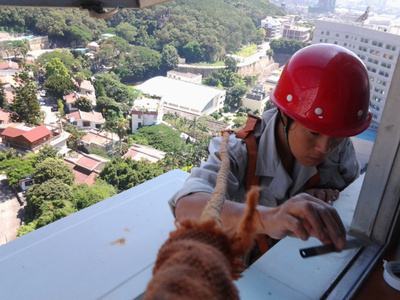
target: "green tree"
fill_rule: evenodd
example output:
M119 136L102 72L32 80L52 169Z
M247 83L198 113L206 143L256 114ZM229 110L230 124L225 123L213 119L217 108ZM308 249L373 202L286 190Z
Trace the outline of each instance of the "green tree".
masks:
M7 159L0 162L0 170L6 174L8 181L10 185L14 185L18 184L19 180L24 178L27 176L32 175L34 168L35 159L29 159L23 158L17 157L19 158Z
M54 75L61 76L69 78L70 77L69 73L67 69L61 60L57 57L52 59L45 65L46 73L46 77L48 78Z
M116 194L116 188L113 186L98 178L95 183L91 187L85 183L78 184L73 186L71 190L71 201L76 209L80 210L110 197Z
M10 42L11 50L14 54L15 59L18 55L22 55L25 62L26 59L26 56L30 49L30 45L28 41L26 40L15 40Z
M225 61L225 65L227 66L228 70L233 71L231 72L236 72L237 68L237 62L234 58L230 57L228 57Z
M8 105L7 101L4 87L4 83L1 83L0 81L0 108L6 109Z
M11 116L13 121L23 122L31 124L38 124L44 119L44 115L41 111L40 105L37 100L36 91L36 85L29 76L26 71L14 75L14 81L21 83L13 88L13 92L14 96L14 100L9 109L16 113Z
M35 61L39 66L44 67L54 58L58 58L64 65L67 69L72 69L72 66L76 64L76 60L73 55L69 50L65 49L56 49L56 50L48 52L46 52L40 55Z
M59 75L53 75L48 78L44 84L44 87L47 92L53 94L57 98L62 98L64 94L65 95L72 93L75 89L76 88L74 84L70 78L65 76Z
M40 210L41 205L46 201L61 200L68 200L71 194L70 190L70 186L57 178L54 178L42 183L36 183L36 179L34 185L29 188L26 194L26 198L27 204L25 214L26 212L26 220L29 222L33 221L37 216Z
M179 57L177 49L172 45L167 45L163 48L161 60L161 65L162 63L161 69L165 72L176 68L179 62Z
M81 72L77 72L74 76L75 81L78 83L79 89L80 89L82 83L86 78L86 76Z
M133 43L137 34L137 29L129 23L125 22L123 22L116 26L115 31L117 35L125 40L130 43Z
M38 164L37 164L33 172L34 179L37 184L43 183L51 179L57 179L63 182L68 185L72 185L74 182L74 174L72 168L60 159L52 158L48 158Z
M205 50L204 52L204 50L198 42L189 42L185 45L184 45L182 49L185 56L188 62L197 62L203 60Z
M91 101L88 98L80 96L75 102L75 106L80 110L82 111L89 112L93 110L93 106Z
M49 144L44 144L39 150L35 164L38 164L42 162L48 158L61 158L61 156L62 155L58 154L58 149Z
M39 209L38 216L35 221L36 225L36 229L40 228L76 212L77 211L73 206L72 201L64 200L54 200L50 201L46 201L42 203Z
M129 158L125 159L121 158L115 158L106 164L102 171L100 172L99 177L104 180L109 184L113 186L117 187L119 192L126 190L158 176L164 173L164 170L157 164L151 163L144 160L140 161L136 161Z
M80 28L76 26L70 26L69 28L68 26L68 30L66 33L67 39L69 39L72 45L76 46L74 47L84 46L88 43L93 40L93 35L91 31L87 28Z
M168 126L163 124L159 125L155 125L142 127L136 133L131 136L134 142L143 139L147 141L147 145L165 152L171 152L174 150L183 148L185 146L185 142L181 139L179 131L174 130Z

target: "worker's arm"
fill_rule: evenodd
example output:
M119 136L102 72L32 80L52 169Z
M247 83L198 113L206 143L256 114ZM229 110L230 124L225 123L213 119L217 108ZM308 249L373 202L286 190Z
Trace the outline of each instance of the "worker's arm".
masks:
M258 229L258 233L266 234L275 239L280 239L286 236L294 236L305 240L312 236L318 238L322 243L327 244L334 243L338 249L343 249L346 241L345 229L341 220L336 210L330 205L306 193L302 193L293 197L278 207L273 208L262 206L258 206L262 222ZM211 197L211 194L202 192L196 192L180 198L176 205L175 213L178 221L188 218L200 219L201 213ZM222 214L222 221L224 225L231 228L237 225L245 210L245 204L238 203L227 200L225 202Z

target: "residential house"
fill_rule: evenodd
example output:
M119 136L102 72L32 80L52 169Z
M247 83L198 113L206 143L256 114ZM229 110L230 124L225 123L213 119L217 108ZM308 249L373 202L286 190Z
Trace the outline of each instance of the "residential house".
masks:
M94 41L91 42L87 44L87 49L88 47L91 51L96 52L100 49L100 47L98 43Z
M86 112L78 110L78 111L68 114L67 115L67 119L71 124L88 131L89 130L93 128L100 129L102 128L105 122L104 118L100 112L90 111L92 112Z
M30 127L22 124L18 124L18 126L9 126L2 131L0 135L2 139L2 143L7 147L11 147L21 151L35 151L39 150L40 146L45 143L49 143L54 137L58 133L50 131L46 126Z
M164 113L177 111L180 113L187 113L196 116L209 115L222 109L224 105L226 94L225 90L175 79L159 76L157 76L146 81L137 87L141 91L146 94L161 97L164 108Z
M143 159L147 160L151 162L156 162L159 160L164 158L166 153L162 151L149 147L141 145L133 144L130 148L127 153L122 157L126 158L129 157L134 160L139 161Z
M70 94L66 95L63 96L64 105L66 113L67 112L73 112L78 110L75 104L75 102L78 98L83 97L89 100L94 108L95 108L97 101L96 103L96 98L94 86L92 84L89 80L85 80L81 83L80 87L77 82L74 81L75 84L79 92L74 92Z
M64 157L64 162L72 167L75 177L75 184L83 183L87 183L88 185L92 185L95 181L95 179L104 167L105 163L109 161L108 159L95 155L89 155L77 152L73 152L68 154L68 155Z
M10 60L8 61L6 61L0 62L0 71L5 70L19 70L19 66L18 63L14 62Z
M91 150L95 149L99 149L105 151L109 157L113 157L117 154L116 145L119 141L119 138L117 134L104 131L101 132L93 129L89 132L84 136L83 136L81 140L86 149Z
M134 105L131 112L132 116L132 133L136 133L138 129L144 126L148 126L162 123L161 122L163 117L163 101L160 99L141 98L135 100Z

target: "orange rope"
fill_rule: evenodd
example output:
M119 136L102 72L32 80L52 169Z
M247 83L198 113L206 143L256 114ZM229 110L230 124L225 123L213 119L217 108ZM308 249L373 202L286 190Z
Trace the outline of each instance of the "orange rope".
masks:
M217 222L218 225L222 226L221 216L223 207L224 205L227 187L227 180L229 172L230 166L230 162L228 152L228 145L230 133L229 131L224 131L220 151L221 167L218 173L216 185L212 194L211 199L206 206L203 211L201 217L201 222L213 219Z

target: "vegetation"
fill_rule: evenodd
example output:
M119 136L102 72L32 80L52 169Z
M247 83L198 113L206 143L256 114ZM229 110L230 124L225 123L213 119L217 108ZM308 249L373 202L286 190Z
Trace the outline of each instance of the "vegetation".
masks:
M20 82L20 84L14 87L13 92L14 96L14 100L12 104L10 104L10 110L14 112L11 116L11 120L19 122L23 122L36 125L40 123L44 118L43 112L41 112L39 102L37 101L36 90L36 86L32 79L29 77L28 72L22 72L14 74L14 79L16 82Z
M272 54L283 54L292 55L299 50L310 44L311 43L307 43L295 40L280 38L281 39L277 39L271 40L270 45L271 50L273 51ZM268 54L267 55L271 55L271 52Z

